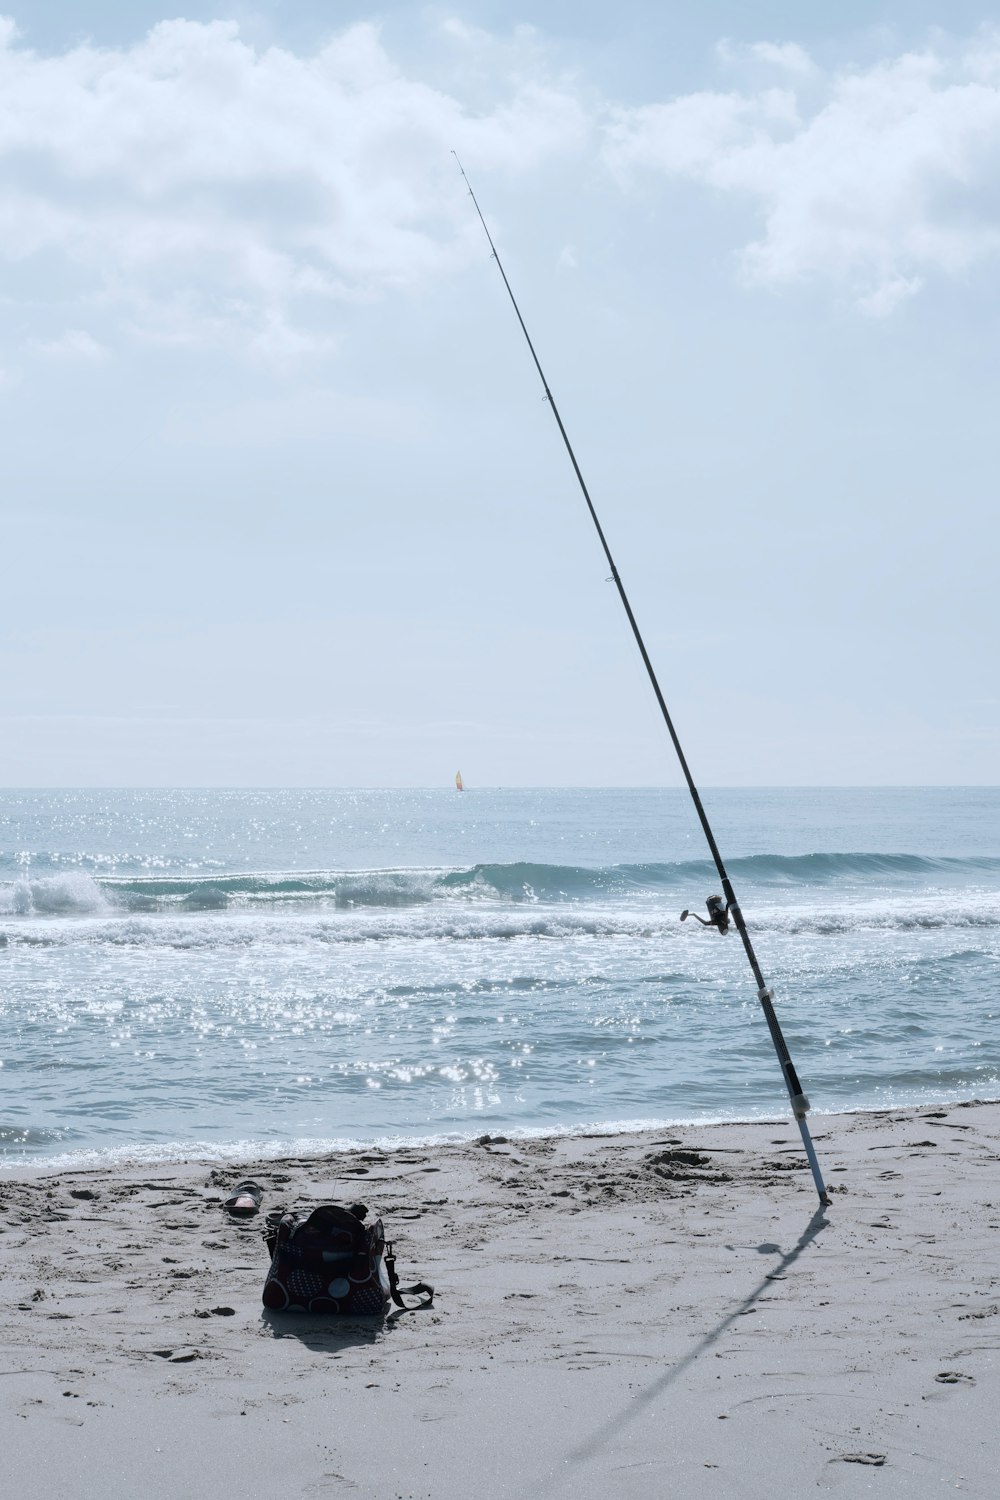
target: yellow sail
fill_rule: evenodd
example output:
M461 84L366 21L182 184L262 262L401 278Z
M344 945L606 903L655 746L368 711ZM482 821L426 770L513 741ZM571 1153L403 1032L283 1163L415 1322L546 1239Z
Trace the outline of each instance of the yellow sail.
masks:
M456 788L459 792L464 791L461 773L460 771L456 772L455 781Z

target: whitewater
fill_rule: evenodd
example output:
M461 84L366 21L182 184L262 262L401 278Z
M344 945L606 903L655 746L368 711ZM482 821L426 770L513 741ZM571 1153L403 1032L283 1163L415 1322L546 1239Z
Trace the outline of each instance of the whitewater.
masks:
M60 1157L156 1160L312 1151L357 1143L782 1117L788 1104L741 943L678 919L719 888L687 795L679 790L454 790L17 791L0 793L0 1162ZM707 790L704 797L802 1081L818 1114L999 1095L1000 789Z

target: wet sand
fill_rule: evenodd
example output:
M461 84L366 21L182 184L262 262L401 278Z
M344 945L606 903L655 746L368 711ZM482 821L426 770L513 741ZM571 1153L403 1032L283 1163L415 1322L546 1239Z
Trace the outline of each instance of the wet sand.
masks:
M1000 1104L973 1104L878 1114L811 1117L832 1203L821 1212L792 1122L674 1128L648 1134L472 1144L210 1167L193 1161L169 1167L0 1174L0 1258L5 1296L0 1318L0 1434L6 1492L23 1497L192 1499L231 1490L243 1497L571 1497L580 1500L772 1496L790 1491L921 1498L950 1491L995 1500L1000 1322ZM267 1265L259 1219L230 1220L221 1200L247 1174L264 1187L263 1210L361 1199L384 1220L403 1282L426 1278L437 1288L434 1308L371 1323L264 1314L259 1300Z

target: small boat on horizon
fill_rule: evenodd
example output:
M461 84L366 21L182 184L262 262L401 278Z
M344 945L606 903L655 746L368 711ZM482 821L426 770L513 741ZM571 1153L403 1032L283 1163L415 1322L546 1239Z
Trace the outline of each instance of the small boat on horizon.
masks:
M461 772L457 770L455 780L456 789L460 792L464 790Z

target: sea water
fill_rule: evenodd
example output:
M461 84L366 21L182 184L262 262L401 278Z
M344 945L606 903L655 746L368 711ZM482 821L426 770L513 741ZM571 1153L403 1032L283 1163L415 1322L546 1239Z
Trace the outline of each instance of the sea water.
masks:
M26 791L0 793L0 1158L7 1166L71 1153L149 1159L315 1150L352 1143L783 1116L788 1101L740 939L678 918L720 888L687 793L680 790L510 790ZM994 789L708 790L703 795L800 1076L816 1111L877 1108L1000 1095L1000 790Z

